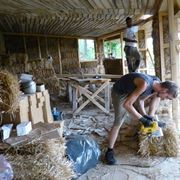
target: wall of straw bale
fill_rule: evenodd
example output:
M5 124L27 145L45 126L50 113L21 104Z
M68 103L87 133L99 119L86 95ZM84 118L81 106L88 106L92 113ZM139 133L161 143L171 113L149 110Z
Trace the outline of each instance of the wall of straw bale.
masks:
M170 81L171 77L171 65L170 52L170 48L168 47L166 48L164 48L164 56L165 72L165 79L169 79ZM164 43L169 43L169 29L168 16L164 16L162 17L163 33L163 43L166 44Z
M165 68L166 66L165 71L165 79L168 80L166 79L171 80L171 62L170 55L170 51L169 47L167 48L165 48L164 51L164 58Z
M6 53L10 56L13 54L26 53L28 56L28 61L33 61L37 59L41 59L41 58L45 60L47 59L48 55L51 55L53 59L53 66L55 70L55 72L59 74L62 68L62 72L63 73L79 73L80 63L79 65L78 50L78 42L76 38L63 38L36 36L26 36L8 35L4 35ZM61 66L61 61L62 63L62 67Z
M4 38L2 34L1 33L0 31L0 54L5 54L5 47Z
M53 58L53 65L55 72L59 73L60 67L59 57L58 52L58 45L59 41L58 43L59 39L57 38L48 38L47 44L48 54L50 54Z
M81 62L80 65L81 63L81 68L83 73L88 74L89 73L90 74L94 74L98 73L98 67L97 69L98 63L97 61L93 61L91 62Z
M145 49L146 47L145 30L141 29L143 30L139 30L138 33L138 41L139 49L141 56L141 57L143 61L142 61L140 66L141 68L145 68L146 66L146 53Z
M78 53L78 43L77 39L73 38L61 38L60 41L60 49L61 55L62 69L62 73L79 73L80 66L79 62Z
M25 37L26 48L26 52L28 55L28 59L30 60L37 59L39 57L38 48L38 44L37 37L32 37L28 36L30 37Z
M163 43L169 43L169 29L168 16L162 16L162 20L163 30Z
M47 42L47 38L43 37L38 37L39 41L40 50L41 56L41 58L46 59L47 59L47 50L48 52L47 47L48 49L46 42Z
M52 56L53 60L53 67L56 73L58 74L60 73L64 74L69 73L67 74L73 73L71 74L88 73L96 73L97 71L97 66L99 62L79 62L78 51L78 39L76 38L65 38L59 37L31 36L26 36L8 35L4 35L6 53L10 56L18 54L23 54L23 53L27 54L28 60L29 61L33 61L39 59L43 59L46 61L48 57L48 55Z
M19 53L25 53L24 43L23 38L23 36L11 36L13 35L6 36L5 34L4 38L5 42L6 53L8 54Z

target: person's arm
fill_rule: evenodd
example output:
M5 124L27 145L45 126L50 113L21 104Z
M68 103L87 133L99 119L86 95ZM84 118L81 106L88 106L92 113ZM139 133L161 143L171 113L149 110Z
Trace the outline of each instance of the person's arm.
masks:
M154 117L155 114L158 108L160 101L160 97L156 97L158 96L155 94L154 94L150 101L149 105L149 109L148 114L149 115L153 117Z
M147 87L147 83L142 79L141 78L137 78L134 80L135 86L136 84L136 89L129 95L124 103L124 108L132 115L136 118L138 119L142 118L142 115L135 109L133 105L140 95L145 91Z
M137 103L139 112L141 113L139 114L146 115L146 111L144 105L145 102L144 101L146 100L138 98Z

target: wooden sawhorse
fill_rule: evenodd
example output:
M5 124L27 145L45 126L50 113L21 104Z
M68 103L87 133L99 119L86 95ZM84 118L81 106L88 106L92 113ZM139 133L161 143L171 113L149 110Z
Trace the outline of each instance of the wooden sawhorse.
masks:
M80 79L80 78L71 77L70 79L74 81L70 84L70 85L72 89L72 98L73 110L73 114L78 114L85 106L91 102L108 115L110 108L110 79L101 78L97 79L93 78ZM92 91L88 89L90 84L94 84L96 85L100 84L100 85L96 90L95 92ZM79 103L82 99L82 97L86 97L86 101L79 105ZM104 98L100 97L99 94L99 93L103 91L104 89Z

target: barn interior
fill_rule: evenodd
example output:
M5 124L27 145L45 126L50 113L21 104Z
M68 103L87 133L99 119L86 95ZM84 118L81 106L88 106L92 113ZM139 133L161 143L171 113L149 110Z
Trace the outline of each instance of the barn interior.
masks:
M108 135L114 120L114 110L111 98L111 92L113 84L124 75L128 73L127 61L124 50L125 43L123 39L126 28L126 17L132 17L133 25L137 27L136 37L138 41L138 49L142 58L138 72L158 76L162 81L169 80L174 81L180 88L180 0L76 0L33 0L29 1L23 0L0 0L0 122L1 141L0 146L0 156L1 162L9 163L10 168L2 165L4 171L8 169L8 177L16 179L52 179L107 180L111 179L115 180L138 179L136 180L157 179L180 179L179 137L180 127L180 100L179 96L175 99L161 101L155 116L167 124L163 131L164 137L152 138L146 136L142 138L139 133L140 123L134 122L127 112L126 121L120 130L115 149L118 163L114 166L107 165L104 160L104 154L107 148ZM81 150L79 157L81 164L70 158L67 150L74 142L78 143L71 147L77 151ZM2 170L1 177L7 176ZM71 149L72 154L76 152Z

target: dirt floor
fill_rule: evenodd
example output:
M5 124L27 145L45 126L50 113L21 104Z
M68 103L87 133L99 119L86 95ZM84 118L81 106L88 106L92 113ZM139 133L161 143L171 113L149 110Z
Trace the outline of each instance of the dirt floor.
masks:
M59 110L64 113L64 120L65 124L64 131L64 135L77 134L88 135L94 138L100 146L101 152L101 157L100 161L97 166L79 177L78 180L150 180L180 180L180 157L155 157L145 158L141 157L138 153L138 140L136 131L130 130L131 133L122 139L118 138L116 145L115 150L117 161L117 165L112 166L106 165L103 159L104 153L106 149L107 145L107 138L108 132L113 122L113 109L109 115L105 115L102 111L94 107L85 108L79 115L72 117L72 109L69 104L62 103L58 105Z

